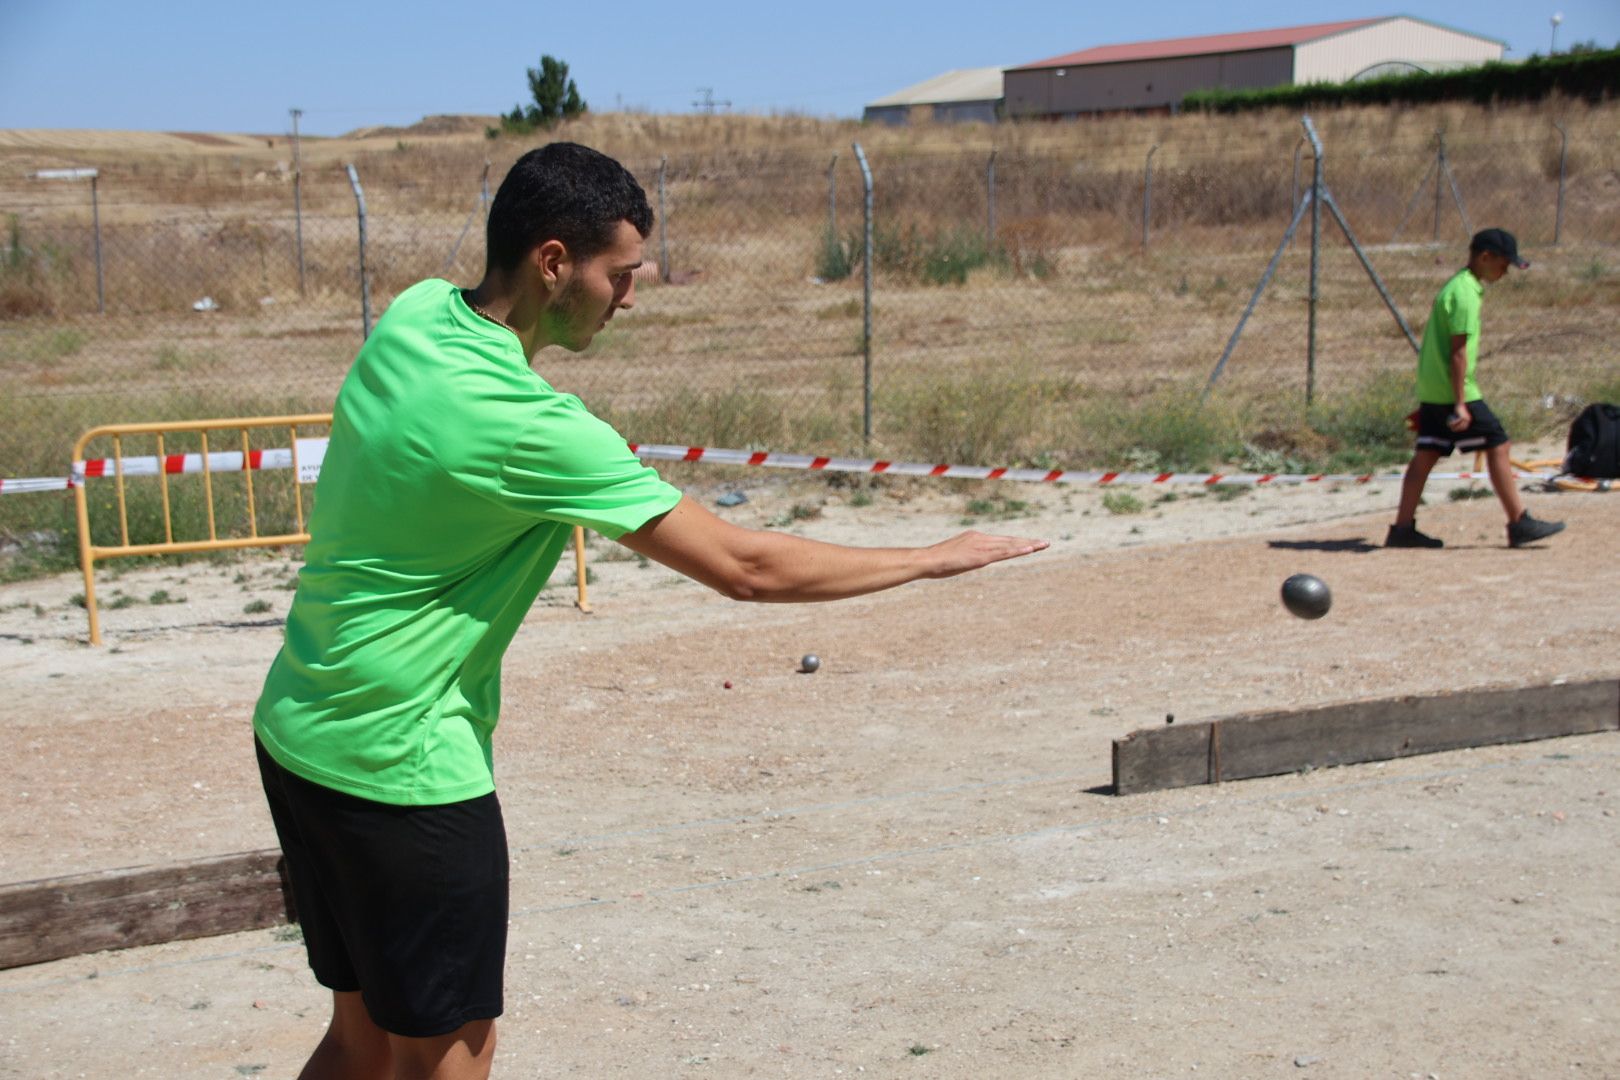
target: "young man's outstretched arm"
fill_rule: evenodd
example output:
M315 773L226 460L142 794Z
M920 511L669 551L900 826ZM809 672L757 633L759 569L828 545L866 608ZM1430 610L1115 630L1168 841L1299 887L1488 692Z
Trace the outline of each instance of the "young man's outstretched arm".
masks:
M805 602L834 600L874 592L922 579L949 577L1047 548L1047 541L988 535L970 531L931 546L918 548L857 548L815 541L777 532L747 529L723 520L685 496L673 509L619 539L621 544L735 599L762 602Z

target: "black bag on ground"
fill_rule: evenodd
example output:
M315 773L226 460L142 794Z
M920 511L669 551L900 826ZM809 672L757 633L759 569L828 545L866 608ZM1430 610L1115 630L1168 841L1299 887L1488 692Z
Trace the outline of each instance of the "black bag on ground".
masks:
M1565 472L1574 476L1597 478L1620 478L1620 405L1595 403L1586 407L1572 423L1568 439L1568 448L1564 466Z

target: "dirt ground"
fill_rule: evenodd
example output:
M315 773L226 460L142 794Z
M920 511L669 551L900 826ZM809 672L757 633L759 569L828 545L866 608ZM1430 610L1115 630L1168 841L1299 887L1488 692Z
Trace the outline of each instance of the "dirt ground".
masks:
M1380 550L1394 485L1140 495L1140 513L1110 513L1097 490L900 483L856 488L757 472L723 484L694 467L681 478L703 500L739 487L751 501L721 514L829 539L870 544L932 542L970 521L978 528L1051 538L1050 551L978 574L825 607L740 605L595 543L589 617L561 583L545 592L509 655L497 767L513 850L513 912L497 1076L820 1077L1620 1077L1617 736L1585 736L1123 798L1110 795L1110 740L1146 725L1406 693L1619 677L1620 495L1531 494L1532 508L1571 527L1539 549L1507 550L1495 500L1450 501L1436 484L1421 523L1448 541L1444 553ZM17 881L273 846L254 771L247 717L278 639L296 563L276 554L230 562L100 573L107 645L88 648L76 576L0 587L0 880ZM102 954L0 972L0 1077L292 1077L320 1034L330 999L308 975L297 939L285 928ZM1335 609L1319 623L1294 620L1277 603L1277 585L1296 571L1317 572L1335 589ZM794 672L811 651L824 661L814 676Z

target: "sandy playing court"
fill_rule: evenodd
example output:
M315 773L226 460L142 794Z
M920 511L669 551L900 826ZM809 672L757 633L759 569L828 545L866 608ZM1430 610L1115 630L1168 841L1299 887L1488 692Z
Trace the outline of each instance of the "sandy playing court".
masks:
M736 485L751 496L733 518L856 543L920 543L974 526L1053 539L1051 551L979 574L821 608L735 605L663 571L592 548L594 615L580 616L561 584L545 593L509 656L497 765L515 860L508 983L497 1076L1428 1077L1620 1076L1620 916L1616 910L1620 739L1599 734L1126 798L1108 795L1110 739L1145 725L1402 693L1619 677L1620 495L1530 495L1531 507L1572 527L1539 550L1508 551L1494 500L1450 502L1436 485L1421 522L1449 542L1445 553L1379 550L1394 487L1278 488L1234 497L1142 494L1139 514L1110 514L1097 491L891 484L866 491L754 473L726 487L699 471L681 474L706 501ZM87 648L75 577L0 587L0 880L15 881L248 850L274 844L253 771L247 715L277 641L294 562L252 555L234 563L103 573L107 648ZM328 1003L286 929L99 954L0 973L0 1077L292 1077L319 1034ZM1278 583L1294 571L1317 572L1336 590L1333 613L1316 624L1291 619L1275 600ZM804 652L823 657L817 675L794 673Z

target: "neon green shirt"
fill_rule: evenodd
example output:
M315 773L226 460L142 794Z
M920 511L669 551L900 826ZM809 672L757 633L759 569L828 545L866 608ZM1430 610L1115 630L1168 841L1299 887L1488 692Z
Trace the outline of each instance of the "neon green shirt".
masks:
M255 733L278 763L306 779L362 798L402 805L442 804L493 791L492 736L498 718L502 655L579 524L615 539L674 507L681 494L636 459L621 436L590 414L576 397L555 391L530 369L516 336L473 313L451 283L430 279L397 296L356 358L338 396L309 526L311 535L281 650L270 668L253 719Z
M1456 404L1451 374L1451 338L1457 335L1467 335L1467 365L1464 392L1464 403L1482 399L1475 376L1478 355L1483 285L1473 273L1465 268L1452 277L1436 296L1424 334L1419 357L1417 381L1418 399L1421 403Z

